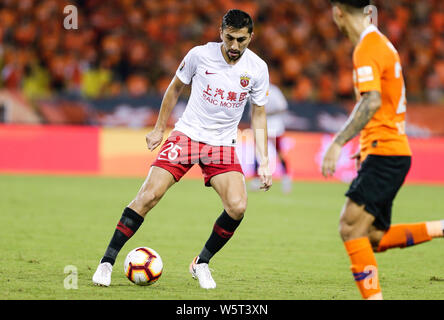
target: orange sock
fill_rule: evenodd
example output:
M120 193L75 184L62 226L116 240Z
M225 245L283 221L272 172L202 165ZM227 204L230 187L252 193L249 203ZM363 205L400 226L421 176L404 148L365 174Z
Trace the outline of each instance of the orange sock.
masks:
M380 241L378 247L377 252L382 252L388 249L397 247L402 248L422 243L431 240L432 236L428 233L427 223L423 222L424 223L404 224L399 224L391 226L390 228L384 235Z
M379 283L377 265L374 253L368 237L363 237L361 238L354 239L343 242L351 261L351 269L356 283L361 294L364 299L368 299L376 296L382 298L381 289Z

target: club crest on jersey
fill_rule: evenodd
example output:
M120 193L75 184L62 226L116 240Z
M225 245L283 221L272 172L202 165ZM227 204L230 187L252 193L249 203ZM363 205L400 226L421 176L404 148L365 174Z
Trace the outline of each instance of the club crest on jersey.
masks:
M245 75L241 75L240 79L240 83L243 88L244 86L244 88L248 86L250 82L250 77L248 75L244 74Z

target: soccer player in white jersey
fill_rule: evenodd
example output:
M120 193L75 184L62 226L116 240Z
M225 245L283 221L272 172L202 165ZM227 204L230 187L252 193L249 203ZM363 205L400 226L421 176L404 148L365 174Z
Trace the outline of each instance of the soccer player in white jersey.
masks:
M211 259L225 244L231 237L243 218L247 204L247 196L244 175L235 151L238 126L246 103L250 98L253 104L252 125L255 131L256 149L259 159L259 174L263 190L268 190L272 184L268 161L266 115L264 106L268 100L269 78L267 64L254 53L247 48L253 36L253 21L248 14L240 10L232 9L225 14L220 29L221 42L197 46L190 50L180 65L163 98L158 118L154 129L146 135L147 148L152 151L161 144L169 116L185 86L191 85L191 94L186 109L168 138L162 146L156 159L152 165L146 179L136 196L125 209L102 259L92 279L95 285L110 286L112 267L120 250L126 242L139 228L148 212L155 206L170 187L175 183L196 163L201 167L206 186L213 187L222 200L224 210L215 222L212 231L201 252L192 260L189 270L202 288L211 289L216 287L208 265Z
M291 192L292 184L291 177L289 176L287 163L282 151L282 142L285 131L285 115L288 109L288 102L280 88L272 83L270 83L268 104L265 106L267 118L268 138L270 142L274 144L276 151L277 160L281 162L283 169L283 175L281 180L282 186L282 190L285 194ZM260 179L257 175L258 164L255 158L255 177L250 184L250 189L254 191L259 190L261 185Z

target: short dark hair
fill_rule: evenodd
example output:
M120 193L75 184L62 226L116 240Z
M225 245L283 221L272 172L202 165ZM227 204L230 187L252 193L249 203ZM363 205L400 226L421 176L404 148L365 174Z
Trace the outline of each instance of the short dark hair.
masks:
M223 30L227 27L231 27L237 29L241 29L245 27L247 27L250 34L253 32L253 21L249 14L241 10L237 9L230 9L224 16L222 20L222 24L221 26Z
M372 3L371 2L370 0L331 0L332 4L338 3L343 4L356 8L361 9L359 8L364 8Z

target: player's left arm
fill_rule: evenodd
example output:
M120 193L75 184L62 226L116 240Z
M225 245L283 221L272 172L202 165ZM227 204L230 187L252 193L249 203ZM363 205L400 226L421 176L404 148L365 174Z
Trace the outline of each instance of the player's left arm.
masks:
M261 189L264 189L266 191L271 187L272 183L272 176L269 168L268 147L267 124L266 114L265 107L252 104L252 108L251 125L253 129L254 136L256 148L256 155L257 155L259 164L258 171L259 178L261 179L262 184Z
M183 83L176 75L171 82L166 91L163 97L159 113L156 123L152 131L149 132L146 136L146 141L148 149L152 151L160 145L162 141L164 133L166 129L167 121L173 109L176 105L180 95L184 88L187 84Z
M378 111L381 106L381 95L379 91L374 90L372 91L364 92L361 96L361 98L355 106L353 111L344 125L340 131L334 136L333 142L341 146L341 147L356 136L367 124L372 118L374 114Z
M355 106L347 121L339 132L335 136L323 159L322 168L322 174L326 177L334 174L337 162L339 158L342 146L355 137L368 123L381 106L381 95L379 91L375 90L373 90L362 93L361 98Z

